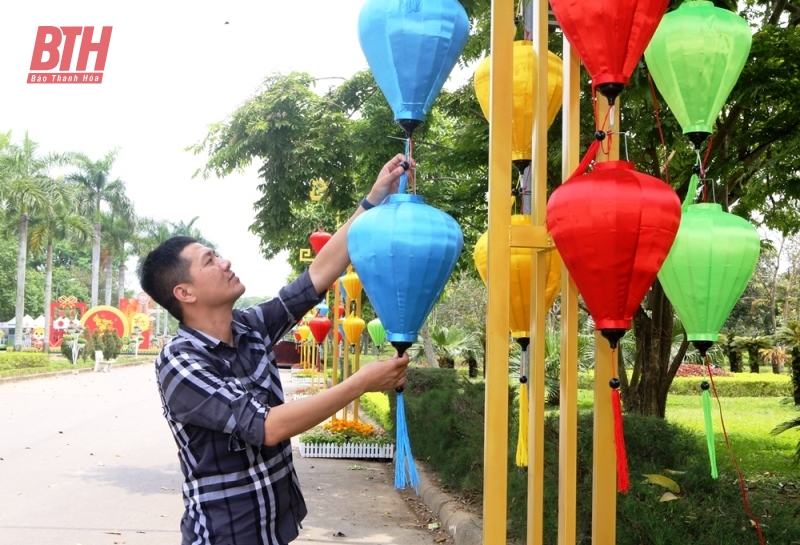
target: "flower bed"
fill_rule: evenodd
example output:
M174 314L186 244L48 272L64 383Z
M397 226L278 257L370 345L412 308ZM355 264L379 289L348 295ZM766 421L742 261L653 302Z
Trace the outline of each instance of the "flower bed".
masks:
M707 377L708 371L705 365L682 363L678 368L676 375L678 377ZM712 366L710 369L713 376L717 377L718 376L731 377L735 375L721 368Z
M300 454L304 457L362 458L392 458L394 454L394 448L393 439L383 431L367 423L342 420L334 420L312 429L300 435Z
M292 371L291 379L293 383L305 384L318 383L322 384L325 379L325 375L320 372L312 370L300 370L296 372Z

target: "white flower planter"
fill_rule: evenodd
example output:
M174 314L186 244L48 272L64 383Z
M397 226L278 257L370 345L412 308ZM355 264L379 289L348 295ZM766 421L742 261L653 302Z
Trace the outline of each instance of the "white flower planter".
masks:
M292 376L291 381L297 384L312 384L312 377L306 377L308 376L300 377ZM313 383L318 384L322 384L325 379L323 376L313 377Z
M294 393L292 399L293 400L303 399L304 398L311 397L315 394L307 394L303 393L297 394L299 393Z
M394 456L394 445L360 444L313 444L300 442L299 447L301 457L331 458L385 458L392 459Z

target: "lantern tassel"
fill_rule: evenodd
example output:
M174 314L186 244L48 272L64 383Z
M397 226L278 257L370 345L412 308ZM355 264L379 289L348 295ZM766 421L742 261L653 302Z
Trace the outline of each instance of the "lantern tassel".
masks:
M396 395L397 405L396 412L397 414L396 421L397 431L396 444L397 448L395 466L395 487L402 490L410 484L418 493L419 477L411 451L404 406L404 397L401 389Z
M516 456L516 465L519 467L527 467L528 463L528 388L526 382L522 382L519 391L519 426L517 447Z
M589 147L586 153L578 166L567 181L577 176L584 174L595 159L599 148L600 148L602 139L597 138L601 133L603 136L603 140L605 137L605 133L599 130L596 134L596 138Z
M410 484L418 495L419 477L411 450L405 411L403 393L404 389L402 386L395 389L396 393L396 448L395 471L395 487L398 489L404 489ZM399 356L403 354L411 344L403 342L392 342Z
M712 421L710 395L708 390L710 386L709 383L704 381L701 385L702 390L702 403L704 415L705 429L711 469L711 474L714 479L718 479L718 472L716 460L714 432Z
M611 393L612 407L614 422L615 447L616 451L617 479L617 484L618 492L627 493L629 489L630 485L627 456L625 445L620 394L618 390L619 384L618 379L612 379L612 387ZM616 388L613 384L616 383Z

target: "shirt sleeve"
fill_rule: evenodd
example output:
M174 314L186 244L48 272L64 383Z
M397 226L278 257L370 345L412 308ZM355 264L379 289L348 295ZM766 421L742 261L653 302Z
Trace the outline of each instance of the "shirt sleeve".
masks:
M157 374L168 418L184 424L194 425L234 436L247 443L258 446L263 445L265 436L264 423L270 407L266 404L266 393L248 392L238 378L220 376L205 356L189 348L164 352L157 362Z
M280 290L278 297L254 306L242 311L241 318L248 325L268 335L270 339L276 342L288 332L294 324L302 318L305 314L323 299L317 292L307 270L296 279Z

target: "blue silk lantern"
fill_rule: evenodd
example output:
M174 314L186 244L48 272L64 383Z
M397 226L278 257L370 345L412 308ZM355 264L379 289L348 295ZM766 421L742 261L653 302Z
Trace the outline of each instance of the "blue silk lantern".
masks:
M329 307L325 301L320 302L315 308L318 312L319 316L326 317L329 310Z
M417 340L418 332L443 289L462 251L463 237L459 225L451 216L425 203L422 196L411 194L396 194L390 196L386 203L362 214L356 218L349 229L347 243L351 260L362 282L365 291L386 331L386 338L400 353Z
M406 132L409 137L415 128L423 122L429 109L456 63L466 43L470 29L469 19L462 5L456 0L367 0L360 11L358 23L359 42L377 83L384 94L395 115L395 120Z
M390 196L387 202L359 215L350 226L347 241L350 258L361 280L364 289L386 331L386 338L401 355L417 340L418 332L442 291L461 253L463 246L463 235L458 223L449 215L424 203L420 195L399 193ZM402 388L398 388L396 405L397 455L395 466L395 486L402 489L409 483L416 489L420 483L411 452L407 430Z

